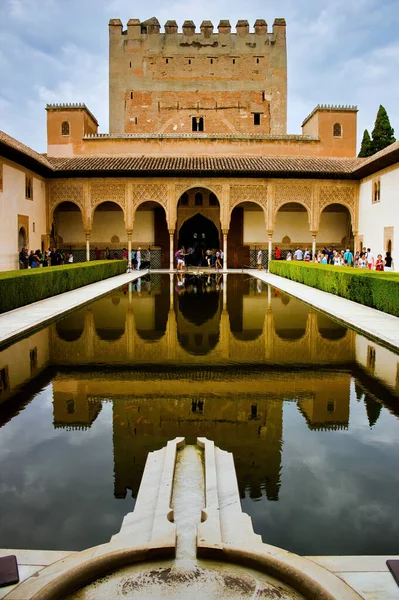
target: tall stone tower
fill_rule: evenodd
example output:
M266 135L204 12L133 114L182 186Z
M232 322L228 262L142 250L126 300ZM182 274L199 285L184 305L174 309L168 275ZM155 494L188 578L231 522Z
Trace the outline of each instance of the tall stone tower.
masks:
M234 33L228 20L221 20L216 34L211 21L202 21L199 34L193 21L185 21L180 34L176 21L167 21L164 34L156 17L143 22L130 18L125 31L119 19L112 19L109 24L110 50L109 78L110 134L188 134L200 132L211 134L281 135L286 133L287 103L286 26L285 19L275 19L271 33L264 19L256 20L253 33L249 33L249 23L245 20L239 20Z

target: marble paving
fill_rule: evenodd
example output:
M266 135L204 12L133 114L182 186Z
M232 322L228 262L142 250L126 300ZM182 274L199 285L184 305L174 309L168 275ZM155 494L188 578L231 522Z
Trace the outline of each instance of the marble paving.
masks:
M117 288L127 284L147 274L149 270L141 270L116 276L61 294L31 304L8 312L0 315L0 344L11 341L24 334L41 326L66 312L73 310L102 296Z

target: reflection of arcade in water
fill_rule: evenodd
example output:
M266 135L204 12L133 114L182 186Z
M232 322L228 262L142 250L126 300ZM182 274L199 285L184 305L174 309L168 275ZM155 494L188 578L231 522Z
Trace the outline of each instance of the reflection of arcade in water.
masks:
M272 290L258 281L239 276L215 274L207 276L183 275L175 277L153 275L149 281L141 278L140 282L123 290L118 290L53 325L50 330L51 360L60 365L111 364L159 364L191 365L202 364L223 365L230 362L283 365L304 364L319 365L346 364L354 361L354 333L305 305L276 290Z
M207 436L219 446L234 453L241 495L247 489L255 499L263 494L270 500L278 500L282 465L283 402L295 401L307 427L313 431L348 429L351 379L356 374L356 395L365 404L370 425L374 425L381 409L381 397L397 415L398 380L397 357L290 297L244 276L211 275L203 277L187 274L176 277L153 275L106 296L6 349L1 354L1 380L0 401L11 400L0 406L0 421L7 422L45 385L52 382L54 427L84 430L92 426L105 402L112 402L115 496L123 498L130 489L135 497L148 451L163 447L170 438L183 435L190 443L197 436ZM378 383L379 373L386 384Z

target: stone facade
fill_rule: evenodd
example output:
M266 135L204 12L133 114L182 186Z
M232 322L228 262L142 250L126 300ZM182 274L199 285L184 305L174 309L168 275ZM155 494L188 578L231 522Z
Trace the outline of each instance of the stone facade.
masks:
M185 21L181 34L175 21L168 21L162 34L157 19L141 22L137 19L130 19L124 32L120 19L112 19L109 24L110 40L110 77L109 81L110 107L110 133L190 133L197 130L212 133L244 133L285 134L287 118L287 76L285 19L275 19L271 33L265 21L260 19L255 22L254 33L249 33L249 21L238 21L235 33L231 32L229 21L221 21L216 34L212 22L204 21L197 34L193 21Z

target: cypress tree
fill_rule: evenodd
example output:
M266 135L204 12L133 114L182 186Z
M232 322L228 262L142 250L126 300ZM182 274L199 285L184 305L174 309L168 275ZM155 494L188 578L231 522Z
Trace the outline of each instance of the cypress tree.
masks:
M372 155L373 154L371 138L369 133L367 129L365 129L364 132L360 150L358 157L367 157Z
M390 124L389 118L385 109L381 104L377 114L373 132L372 130L372 140L371 144L372 148L372 154L373 154L385 148L391 144L396 141L394 135L394 130Z

